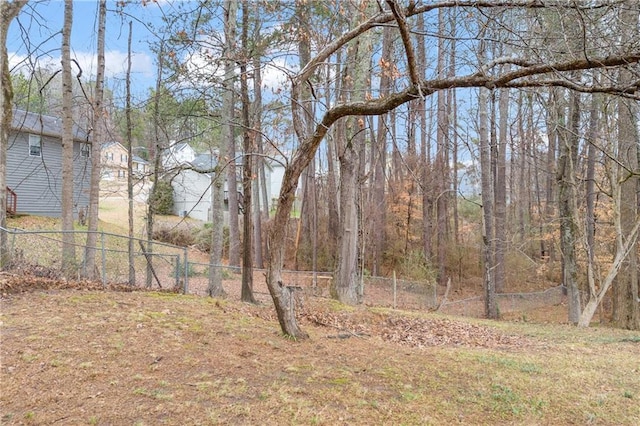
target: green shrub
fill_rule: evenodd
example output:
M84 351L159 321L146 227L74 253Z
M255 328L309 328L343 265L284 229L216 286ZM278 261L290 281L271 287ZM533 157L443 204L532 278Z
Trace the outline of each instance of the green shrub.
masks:
M174 201L173 198L173 189L170 183L162 180L156 181L156 188L152 191L149 199L149 203L155 213L163 215L168 215L173 214Z

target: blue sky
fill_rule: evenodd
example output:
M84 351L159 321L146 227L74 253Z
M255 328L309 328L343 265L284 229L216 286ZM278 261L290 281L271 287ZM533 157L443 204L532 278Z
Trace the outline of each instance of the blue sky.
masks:
M163 11L170 7L169 3L149 1L144 7L141 0L136 0L125 8L126 16L116 11L116 2L109 0L107 4L107 25L105 41L106 84L116 92L123 90L127 59L128 24L131 20L133 24L132 49L132 85L137 93L142 94L155 84L155 59L149 49L149 44L155 37L146 24L159 25ZM54 71L60 67L60 58L61 32L63 22L64 4L62 0L29 1L9 30L7 45L10 66L14 72L19 70L24 73L32 66L48 68ZM74 15L71 39L72 57L78 61L86 78L95 76L96 67L98 2L94 0L74 0Z
M156 60L148 45L157 39L152 27L162 27L162 15L172 13L173 3L181 6L198 3L193 1L141 0L130 0L124 10L119 11L115 0L107 0L107 24L105 42L105 85L114 92L115 97L122 97L124 92L124 83L127 61L127 47L129 20L133 25L132 48L132 89L134 98L144 98L150 88L155 86L156 74ZM27 75L31 68L49 68L51 73L60 68L60 58L61 32L64 14L64 2L60 0L31 0L12 24L9 30L7 46L10 66L13 72L19 71ZM71 37L72 58L76 59L82 68L85 79L95 78L97 42L97 24L98 4L97 0L75 0L73 27ZM263 82L266 87L276 91L286 79L280 69L288 68L285 57L272 60L273 66L266 65L263 74ZM189 60L196 62L203 59L193 55Z

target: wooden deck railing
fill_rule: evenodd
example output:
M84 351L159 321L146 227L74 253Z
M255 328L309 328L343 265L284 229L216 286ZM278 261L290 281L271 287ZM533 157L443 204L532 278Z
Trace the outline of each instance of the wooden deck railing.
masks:
M6 210L9 215L15 215L17 210L17 195L11 188L7 187L6 186L7 196Z

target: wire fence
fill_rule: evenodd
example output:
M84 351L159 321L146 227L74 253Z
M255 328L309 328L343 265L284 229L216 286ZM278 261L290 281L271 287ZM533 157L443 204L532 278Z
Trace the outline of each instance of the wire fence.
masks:
M559 285L539 292L517 293L500 293L496 294L496 300L500 313L505 313L526 311L547 306L559 305L564 300L563 286ZM479 296L459 300L443 302L438 310L447 314L476 317L483 317L485 313L484 296Z
M105 232L96 232L94 276L104 285L129 283L129 242L133 241L133 266L136 286L166 289L176 289L186 294L206 296L211 264L201 260L205 254L191 260L188 248L154 241L149 251L146 240ZM62 278L62 234L73 233L75 242L75 262L78 278L87 275L87 231L33 230L9 229L0 228L6 232L9 256L5 269L28 271L38 276L53 278ZM417 310L437 310L448 314L480 317L484 316L484 298L480 296L462 300L448 301L439 299L437 284L431 281L414 281L382 277L365 276L358 285L363 296L362 301L365 305ZM496 294L497 302L501 313L521 311L559 304L563 299L562 285L539 292ZM300 297L331 297L332 273L323 272L284 270L281 275L285 285L300 291ZM224 290L230 297L240 298L242 273L241 268L215 264L220 273ZM253 290L255 298L259 301L269 303L270 297L266 282L266 270L253 268Z
M92 275L101 281L103 285L129 283L129 241L133 241L133 268L135 272L135 286L147 286L147 274L151 279L150 286L154 288L183 288L186 281L182 275L185 269L182 265L188 261L188 249L154 241L150 251L145 240L104 232L96 232L96 245L90 248L94 251L95 269L90 275L86 240L90 232L85 231L0 229L7 234L8 261L5 268L10 269L28 271L38 276L53 278L62 277L62 258L63 234L73 235L73 248L75 253L73 259L67 259L68 264L72 265L78 278Z

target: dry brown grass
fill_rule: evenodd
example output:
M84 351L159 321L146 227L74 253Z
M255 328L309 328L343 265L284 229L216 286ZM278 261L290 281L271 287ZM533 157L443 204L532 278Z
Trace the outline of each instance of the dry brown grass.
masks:
M11 295L2 300L1 314L0 422L7 425L28 424L172 425L199 424L366 424L576 424L635 425L640 417L638 382L639 333L608 329L579 330L568 326L471 320L370 308L345 309L332 301L309 299L302 322L312 339L299 343L282 338L270 306L252 306L235 302L191 296L137 292L129 293L76 290L56 290Z
M162 293L101 291L72 283L42 283L16 295L21 276L0 276L0 412L0 424L112 425L285 424L419 424L573 424L636 425L640 419L639 380L640 333L603 328L581 330L561 324L533 324L566 318L566 306L548 307L509 317L512 321L494 322L378 308L348 308L324 299L306 298L301 320L312 339L296 343L282 338L270 302L257 306L201 297ZM115 233L122 213L118 203L102 203L101 218ZM33 222L35 227L56 228L55 222Z

